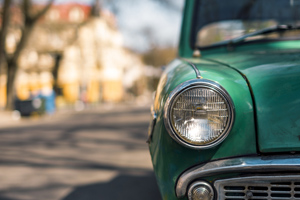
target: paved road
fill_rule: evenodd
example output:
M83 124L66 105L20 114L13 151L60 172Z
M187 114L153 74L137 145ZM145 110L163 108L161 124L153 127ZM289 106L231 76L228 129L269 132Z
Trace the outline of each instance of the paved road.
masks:
M117 106L109 108L103 107L81 112L73 112L61 113L51 118L35 120L27 119L13 125L0 124L0 200L119 200L157 200L161 199L154 176L146 142L149 115L149 109L145 107Z

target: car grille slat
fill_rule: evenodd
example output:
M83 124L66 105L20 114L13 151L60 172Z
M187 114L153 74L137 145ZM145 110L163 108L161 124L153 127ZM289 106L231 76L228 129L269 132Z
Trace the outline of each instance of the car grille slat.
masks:
M277 194L275 193L286 194L290 194L292 192L288 191L271 191L271 193Z
M218 200L264 200L300 200L300 175L295 175L293 176L260 176L237 178L223 180L219 180L215 182L215 187L217 191L218 196Z
M224 190L224 192L241 192L241 190Z
M250 190L253 192L264 192L265 193L269 191L267 190Z

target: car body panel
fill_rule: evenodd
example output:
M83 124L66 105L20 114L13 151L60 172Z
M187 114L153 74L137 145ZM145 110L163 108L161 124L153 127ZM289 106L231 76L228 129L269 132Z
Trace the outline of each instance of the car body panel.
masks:
M193 12L194 8L194 0L188 0L190 1L186 1L184 10L183 15L183 19L182 23L180 39L179 44L179 49L178 49L180 58L181 57L192 57L193 51L193 49L190 44L191 38L190 39L192 27L192 17L191 13Z
M164 113L164 104L172 90L180 84L186 81L196 78L196 74L193 68L185 61L177 59L168 66L163 74L158 87L154 105L154 111L157 117L154 128L151 142L149 146L152 158L153 165L162 195L164 199L175 199L175 193L174 189L178 177L182 172L188 168L198 164L222 158L234 157L244 155L251 155L256 154L256 144L253 108L251 95L246 82L240 74L234 70L224 65L218 64L200 59L189 59L190 62L194 63L199 70L203 79L208 79L216 82L222 85L230 95L233 101L235 108L235 120L231 132L225 140L219 146L206 150L195 150L184 147L173 140L166 130L163 119ZM239 101L242 95L244 101Z
M275 152L279 152L300 151L300 120L299 116L300 110L300 60L300 50L299 48L300 42L296 41L292 43L289 41L282 42L277 42L276 48L267 46L263 44L259 45L255 45L256 50L244 50L237 47L234 51L230 51L226 53L215 54L212 56L208 56L210 59L218 61L238 70L246 76L252 88L256 107L257 118L257 126L258 142L260 151L264 153Z

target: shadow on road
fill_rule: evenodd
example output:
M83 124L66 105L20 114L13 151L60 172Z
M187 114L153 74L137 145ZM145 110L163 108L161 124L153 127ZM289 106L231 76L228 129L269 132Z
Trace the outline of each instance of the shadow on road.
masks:
M82 186L77 188L64 198L62 200L112 200L124 199L125 200L157 200L161 199L154 175L150 173L142 176L130 175L120 175L115 178L109 182L105 183L99 183Z
M0 200L82 200L117 200L121 199L130 200L154 200L161 199L156 181L152 169L148 147L146 143L149 118L149 111L145 108L115 108L111 111L97 109L58 117L54 120L33 122L28 124L21 124L17 126L0 127Z
M0 200L17 200L15 199L14 199L3 197L0 196Z

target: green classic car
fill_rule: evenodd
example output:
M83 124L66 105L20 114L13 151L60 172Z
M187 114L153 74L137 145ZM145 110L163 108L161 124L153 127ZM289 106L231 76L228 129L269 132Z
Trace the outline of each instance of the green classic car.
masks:
M148 141L154 169L161 194L163 199L216 200L276 199L281 200L300 200L300 0L187 0L185 5L178 57L167 66L161 78L157 89L152 112L153 119L149 129Z

